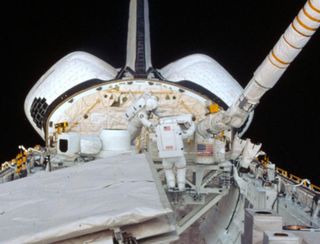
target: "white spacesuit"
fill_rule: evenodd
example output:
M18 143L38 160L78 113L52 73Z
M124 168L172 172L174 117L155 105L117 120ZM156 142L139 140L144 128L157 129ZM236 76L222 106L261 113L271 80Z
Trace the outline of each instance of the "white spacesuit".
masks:
M161 118L156 126L149 120L151 113L155 113L158 105L156 98L148 93L145 93L128 108L125 114L128 121L128 129L132 143L141 132L142 126L150 129L154 128L157 136L157 145L159 152L159 156L162 160L168 186L171 190L176 187L176 179L177 178L179 192L185 190L186 167L186 160L184 154L184 150L183 139L185 139L193 136L195 129L195 124L193 123L191 114L177 116L173 116ZM177 176L175 178L174 167L176 168Z
M195 126L192 120L192 115L188 114L184 115L169 117L165 117L160 119L159 123L156 127L157 142L157 146L159 151L159 156L162 160L162 163L164 168L166 179L169 190L175 189L176 185L176 178L178 185L178 191L185 191L186 171L186 160L184 154L184 150L183 139L185 139L193 136L195 130ZM174 170L175 166L177 174L175 178Z
M254 159L256 156L264 154L262 153L264 152L260 151L262 144L256 144L252 143L250 139L243 140L238 137L238 135L235 135L232 146L232 150L230 158L231 160L235 160L238 159L240 164L240 168L248 169L250 165L250 164Z
M128 121L128 128L127 128L129 132L131 140L132 143L135 139L141 132L142 127L150 128L154 127L152 122L150 121L149 121L151 113L155 113L156 107L157 109L158 103L156 97L149 94L150 93L145 93L128 108L125 114L126 117Z

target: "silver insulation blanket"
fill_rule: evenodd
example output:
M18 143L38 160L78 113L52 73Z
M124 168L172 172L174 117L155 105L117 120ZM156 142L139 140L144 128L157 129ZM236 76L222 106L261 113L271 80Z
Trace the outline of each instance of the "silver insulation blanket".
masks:
M85 164L52 172L41 172L29 177L0 185L0 243L23 243L50 242L62 240L119 226L138 223L171 213L171 209L162 204L150 167L145 155L121 155L98 160Z

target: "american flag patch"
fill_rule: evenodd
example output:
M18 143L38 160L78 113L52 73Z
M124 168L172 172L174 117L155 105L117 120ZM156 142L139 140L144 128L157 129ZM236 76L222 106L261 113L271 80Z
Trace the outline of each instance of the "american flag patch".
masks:
M213 156L213 145L211 144L197 144L197 155L200 156Z
M170 131L171 129L171 127L169 126L164 126L164 131Z

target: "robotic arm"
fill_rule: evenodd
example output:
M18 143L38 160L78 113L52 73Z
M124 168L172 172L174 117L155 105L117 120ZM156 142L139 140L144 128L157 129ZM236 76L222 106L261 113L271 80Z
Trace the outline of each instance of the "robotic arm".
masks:
M232 106L226 111L221 111L215 114L211 114L205 119L198 124L198 133L205 137L208 133L217 134L226 129L239 128L242 126L250 114L258 104L263 95L276 84L282 75L290 64L300 52L318 28L320 24L320 0L309 0L301 10L273 48L269 54L255 72L253 77L244 90L242 94Z

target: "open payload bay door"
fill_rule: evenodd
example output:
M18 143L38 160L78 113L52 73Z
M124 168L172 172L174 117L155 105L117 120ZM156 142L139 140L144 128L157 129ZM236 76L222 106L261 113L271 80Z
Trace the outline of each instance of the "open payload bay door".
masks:
M93 161L89 163L51 172L40 172L32 176L0 185L0 228L1 232L0 243L46 243L73 240L110 240L112 244L112 238L115 232L130 234L132 238L148 240L154 236L172 239L176 237L172 211L169 205L164 192L159 186L158 178L152 165L143 154L136 155L126 154Z

